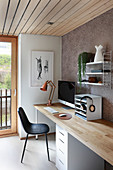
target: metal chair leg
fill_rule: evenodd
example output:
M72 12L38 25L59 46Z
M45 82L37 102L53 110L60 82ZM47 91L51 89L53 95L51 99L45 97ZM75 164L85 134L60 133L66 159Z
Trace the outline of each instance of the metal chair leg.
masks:
M27 142L28 136L28 134L27 134L25 142L23 151L22 155L21 162L22 163L24 155Z
M50 161L49 153L48 142L47 134L45 134L46 140L47 152L48 157L48 161Z

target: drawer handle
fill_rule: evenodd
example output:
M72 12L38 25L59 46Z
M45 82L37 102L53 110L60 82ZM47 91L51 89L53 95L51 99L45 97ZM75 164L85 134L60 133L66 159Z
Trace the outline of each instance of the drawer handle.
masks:
M60 134L64 136L64 134L63 133L59 131Z
M64 166L64 163L59 159L59 160Z
M58 139L63 143L64 143L60 138Z
M60 148L59 150L63 155L64 153Z

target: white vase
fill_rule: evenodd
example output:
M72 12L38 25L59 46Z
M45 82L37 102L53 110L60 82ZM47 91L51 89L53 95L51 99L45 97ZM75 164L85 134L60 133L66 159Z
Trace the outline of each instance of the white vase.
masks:
M104 61L104 58L102 52L103 46L101 45L97 46L95 46L96 50L95 59L94 57L94 62Z

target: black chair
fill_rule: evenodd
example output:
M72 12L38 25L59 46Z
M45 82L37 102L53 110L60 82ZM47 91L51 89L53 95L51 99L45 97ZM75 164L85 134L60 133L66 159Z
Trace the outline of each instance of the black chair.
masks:
M38 124L30 123L22 107L21 107L18 109L18 113L24 129L27 134L24 146L22 155L21 159L21 163L22 163L24 155L27 142L28 136L30 134L36 135L39 134L45 134L46 139L47 153L48 157L48 161L50 161L49 153L48 144L47 134L49 131L49 126L46 124Z

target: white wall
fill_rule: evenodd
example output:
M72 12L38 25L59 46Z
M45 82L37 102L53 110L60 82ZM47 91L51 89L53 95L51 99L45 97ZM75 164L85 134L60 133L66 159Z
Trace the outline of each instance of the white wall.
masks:
M36 111L34 107L33 108L33 104L46 103L47 103L48 97L49 92L44 92L40 91L40 87L30 87L30 81L31 55L31 51L34 50L42 50L53 51L54 53L54 82L57 87L58 81L59 78L60 80L61 76L61 48L62 50L61 43L61 37L51 36L35 35L25 34L21 34L20 36L19 34L19 39L18 44L19 48L18 63L18 106L22 106L25 110L28 116L28 117L32 122L36 122ZM44 116L40 114L39 114L38 118L40 122L43 122L48 123L52 128L54 125L54 123L49 120ZM19 123L19 133L20 137L25 137L25 134L21 125L20 120ZM57 101L57 98L58 88L55 89L54 101Z

